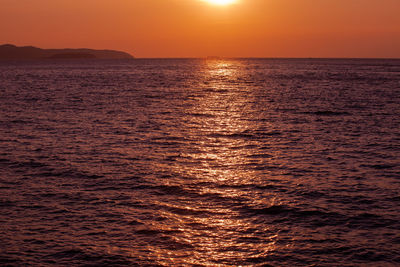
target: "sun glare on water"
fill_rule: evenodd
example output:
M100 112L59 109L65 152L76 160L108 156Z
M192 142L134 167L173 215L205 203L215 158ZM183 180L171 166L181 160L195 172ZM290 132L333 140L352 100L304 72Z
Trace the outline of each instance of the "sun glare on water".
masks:
M206 2L217 5L227 5L232 4L238 1L236 0L205 0Z

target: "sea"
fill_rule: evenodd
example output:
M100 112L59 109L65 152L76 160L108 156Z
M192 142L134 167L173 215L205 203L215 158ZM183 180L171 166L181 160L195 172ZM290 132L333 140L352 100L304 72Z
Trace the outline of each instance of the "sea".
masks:
M209 59L64 60L0 61L0 266L400 266L400 59Z

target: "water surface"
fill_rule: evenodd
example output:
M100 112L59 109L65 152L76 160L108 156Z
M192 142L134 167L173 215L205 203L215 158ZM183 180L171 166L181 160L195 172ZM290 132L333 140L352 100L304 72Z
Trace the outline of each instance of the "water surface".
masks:
M56 265L194 265L349 266L394 266L400 264L400 60L306 60L284 59L198 60L155 60L2 62L0 68L0 265Z

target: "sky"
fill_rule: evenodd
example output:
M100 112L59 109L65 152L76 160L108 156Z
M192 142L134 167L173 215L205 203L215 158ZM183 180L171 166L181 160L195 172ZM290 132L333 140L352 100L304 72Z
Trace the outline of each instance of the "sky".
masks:
M238 0L235 4L222 6L209 3L204 0L0 0L0 44L9 43L20 46L29 45L45 48L79 48L112 49L125 51L137 57L205 57L210 56L233 57L355 57L400 58L400 0Z

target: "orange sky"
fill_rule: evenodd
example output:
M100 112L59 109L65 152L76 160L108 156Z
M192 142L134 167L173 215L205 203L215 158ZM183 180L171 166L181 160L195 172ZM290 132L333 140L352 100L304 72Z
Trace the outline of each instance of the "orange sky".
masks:
M45 48L83 47L117 49L132 53L135 57L193 57L216 56L243 57L400 57L400 0L238 0L237 4L229 6L215 6L200 0L0 0L0 43L12 43L18 45L32 45Z

